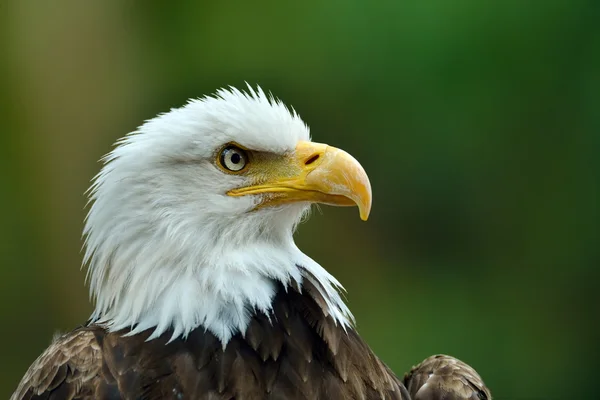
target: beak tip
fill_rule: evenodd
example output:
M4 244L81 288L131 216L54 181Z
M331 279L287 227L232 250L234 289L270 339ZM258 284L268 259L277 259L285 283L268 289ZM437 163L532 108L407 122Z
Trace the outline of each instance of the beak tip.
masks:
M370 209L371 209L370 205L367 207L363 207L359 206L359 211L360 217L362 221L367 221L370 214Z

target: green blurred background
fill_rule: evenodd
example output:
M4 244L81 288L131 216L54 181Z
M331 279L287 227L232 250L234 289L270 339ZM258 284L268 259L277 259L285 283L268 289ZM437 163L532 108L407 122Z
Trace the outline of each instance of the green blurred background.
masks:
M369 223L361 223L355 210L324 207L300 228L296 238L301 248L331 271L344 284L361 333L380 356L400 375L431 353L449 353L474 365L499 399L597 399L598 315L600 158L600 2L581 0L516 1L445 0L256 2L62 1L46 2L24 0L0 2L0 115L1 165L0 398L8 397L29 365L48 344L55 330L67 330L85 321L91 310L81 269L81 233L86 201L83 193L100 166L96 161L111 149L111 143L150 117L226 85L259 84L296 108L310 127L314 139L344 148L359 159L371 177L375 203Z

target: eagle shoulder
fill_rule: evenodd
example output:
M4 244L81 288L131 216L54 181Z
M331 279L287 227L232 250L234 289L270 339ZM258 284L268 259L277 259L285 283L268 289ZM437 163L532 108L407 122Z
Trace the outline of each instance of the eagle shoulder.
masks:
M410 394L412 400L433 400L437 399L460 400L492 400L492 395L477 372L469 365L453 357L445 355L435 355L426 359L418 365L413 367L410 372L405 375L404 379L404 383Z
M96 339L94 331L86 328L80 328L55 338L48 348L34 361L25 374L10 400L46 399L47 398L68 400L76 398L81 399L94 398L95 394L99 388L99 384L102 364L101 348Z

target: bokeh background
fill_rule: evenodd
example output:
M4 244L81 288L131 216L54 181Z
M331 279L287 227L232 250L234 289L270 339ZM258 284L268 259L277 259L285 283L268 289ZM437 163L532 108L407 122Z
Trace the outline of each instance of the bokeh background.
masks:
M0 207L3 217L0 226L0 398L7 398L31 362L47 346L55 330L68 330L85 321L91 310L80 265L86 187L100 167L97 161L115 140L154 115L227 85L259 84L296 108L312 128L313 139L342 147L359 159L371 177L375 201L369 223L360 222L356 210L323 207L296 233L299 246L338 277L348 290L348 298L360 331L375 350L399 375L430 354L447 352L475 365L498 399L597 399L598 328L600 149L600 3L594 0L496 1L463 0L339 1L266 2L52 1L0 1Z

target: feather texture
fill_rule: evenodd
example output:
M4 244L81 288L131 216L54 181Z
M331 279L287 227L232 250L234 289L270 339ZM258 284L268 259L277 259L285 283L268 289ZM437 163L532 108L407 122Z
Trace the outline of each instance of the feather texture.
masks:
M76 330L58 339L30 368L12 399L220 399L391 399L410 400L403 385L375 355L353 329L345 330L314 301L320 289L308 282L301 288L285 288L279 284L270 315L259 312L254 315L244 335L235 334L224 349L218 337L202 328L195 329L188 337L170 341L171 332L166 332L156 339L147 341L153 330L127 337L123 332L108 332L101 326L93 324Z
M477 372L471 367L465 363L455 358L445 355L436 355L428 358L418 365L412 368L410 372L405 375L404 382L411 395L413 400L492 400L490 392Z

